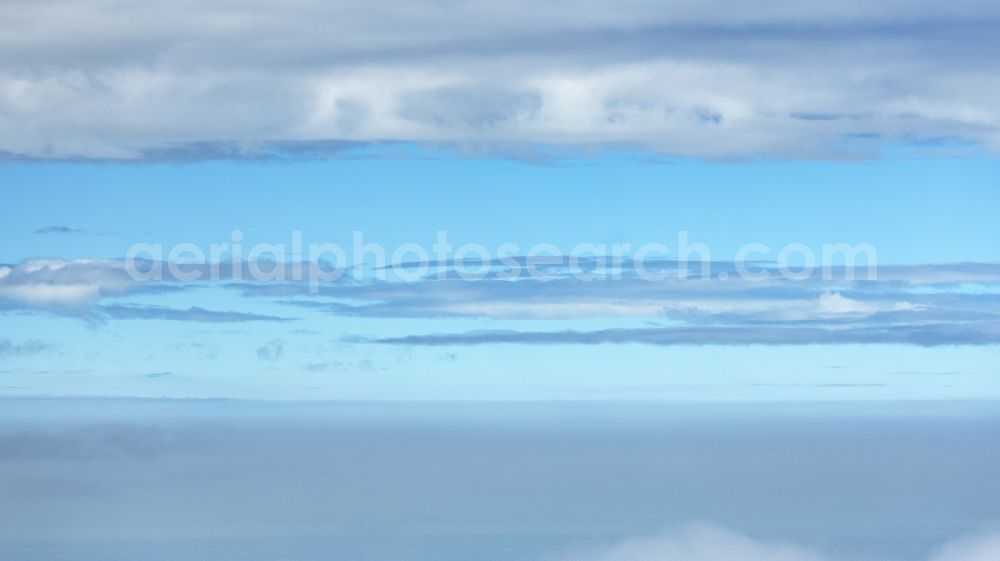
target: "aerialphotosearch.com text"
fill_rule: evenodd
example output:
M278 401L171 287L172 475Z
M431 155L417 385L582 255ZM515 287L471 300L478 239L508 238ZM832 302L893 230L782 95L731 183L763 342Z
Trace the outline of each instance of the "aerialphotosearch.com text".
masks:
M125 265L129 275L138 281L176 280L180 281L223 280L306 282L313 288L346 278L356 281L375 280L414 281L428 278L477 280L482 278L551 280L568 276L583 281L635 278L647 281L729 279L759 281L777 277L787 280L875 280L877 276L877 251L870 243L823 243L819 250L802 243L790 243L776 249L755 241L741 245L732 260L714 261L708 245L690 239L688 231L677 231L675 244L645 243L637 246L627 243L579 243L569 248L543 242L524 247L515 243L502 243L493 248L477 243L453 244L445 231L438 231L430 247L412 241L389 247L366 239L363 231L353 231L350 244L305 241L301 231L291 232L287 243L259 242L246 245L243 232L235 229L226 241L203 246L192 243L166 245L146 242L133 244L126 253Z

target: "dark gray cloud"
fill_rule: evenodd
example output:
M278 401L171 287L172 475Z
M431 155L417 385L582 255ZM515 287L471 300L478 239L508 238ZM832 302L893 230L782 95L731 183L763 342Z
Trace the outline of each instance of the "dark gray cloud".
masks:
M628 147L709 158L779 157L812 158L874 156L887 144L947 141L940 150L998 150L997 71L999 9L991 3L965 0L947 3L895 0L804 3L786 0L751 7L732 0L707 4L688 0L600 2L503 3L464 0L444 7L430 0L420 0L406 9L387 10L359 0L331 3L310 0L288 4L187 0L142 8L125 1L18 1L0 25L0 156L7 158L190 160L228 158L367 157L371 142L415 142L515 155L540 144L568 148L575 154L603 147Z

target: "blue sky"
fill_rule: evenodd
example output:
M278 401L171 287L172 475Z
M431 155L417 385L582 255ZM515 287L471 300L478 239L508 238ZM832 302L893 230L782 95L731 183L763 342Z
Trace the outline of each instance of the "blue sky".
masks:
M60 259L72 265L61 279L7 275L3 323L5 395L47 394L320 399L563 399L769 400L990 398L998 396L995 344L949 339L933 345L888 342L880 333L875 341L746 343L735 327L766 333L775 319L803 327L845 313L853 333L889 326L890 335L934 321L980 336L995 328L997 221L999 169L994 159L888 157L863 161L715 163L621 151L534 163L409 146L404 154L312 161L233 161L162 163L7 163L0 171L15 212L2 224L3 264L21 272L35 259ZM238 229L245 249L258 242L290 244L294 230L308 243L336 243L351 251L353 232L389 251L412 242L430 251L440 230L454 247L477 242L491 251L507 242L526 248L548 242L567 252L577 244L663 244L676 252L679 232L710 249L710 259L731 263L742 245L757 242L774 249L755 258L775 262L779 248L800 242L819 255L825 243L871 244L877 251L881 283L808 282L754 287L734 298L724 284L712 281L671 287L644 281L499 283L495 281L350 282L350 274L320 295L282 283L239 283L227 280L122 287L89 269L86 260L120 260L134 243L208 246L229 241ZM97 294L35 301L22 292L33 286L83 284ZM693 344L645 344L668 329L706 326L712 330ZM466 311L446 311L438 286L463 301ZM627 340L620 344L579 344L596 332ZM916 308L902 324L888 315L902 304ZM534 342L551 332L569 332L568 342ZM703 302L731 302L724 310Z
M3 258L8 263L35 256L75 258L122 256L131 244L141 241L169 244L192 242L203 245L228 241L233 230L242 230L248 246L256 242L289 243L292 230L301 230L307 240L349 243L354 230L390 248L410 242L431 246L438 230L446 230L455 245L473 241L494 248L508 241L526 247L547 241L568 249L579 243L664 243L675 247L678 231L689 231L692 242L706 243L715 259L732 259L741 245L756 241L777 248L798 241L819 251L822 243L872 243L883 264L914 264L996 260L998 228L992 218L997 206L1000 162L989 158L882 159L851 162L765 162L742 164L717 164L685 159L652 160L656 155L622 152L555 161L545 165L414 149L406 156L309 162L217 162L174 164L7 163L2 170L9 195L19 211L5 218ZM53 224L82 231L67 235L33 233Z

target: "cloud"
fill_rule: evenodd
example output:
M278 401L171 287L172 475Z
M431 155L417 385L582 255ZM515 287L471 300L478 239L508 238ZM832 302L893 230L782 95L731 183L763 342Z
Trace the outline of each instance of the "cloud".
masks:
M34 231L34 234L69 234L86 233L89 231L87 230L63 226L54 225L41 228Z
M645 344L663 346L688 345L820 345L843 344L903 344L930 347L948 345L1000 345L1000 325L968 327L948 324L931 324L927 325L882 327L848 326L843 328L776 326L734 327L727 326L648 328L620 328L589 331L566 330L554 331L481 330L455 333L438 333L379 338L347 337L345 342L400 345L443 346L497 344L519 344L542 345L575 344L589 345L606 344Z
M655 281L639 277L637 263L626 262L617 272L619 279L585 280L576 275L581 272L564 264L550 268L544 281L518 275L514 280L501 278L495 263L482 279L459 279L448 269L442 278L432 274L416 282L335 283L322 285L314 295L304 286L282 283L232 284L249 296L282 298L285 304L335 315L380 318L461 318L524 319L631 318L667 322L654 328L583 331L489 331L419 334L357 341L391 344L418 345L643 343L661 345L911 344L920 346L997 344L1000 330L1000 297L994 288L1000 283L1000 268L994 264L965 263L950 265L887 266L878 268L875 280L851 280L844 269L833 268L828 275L818 270L803 280L784 279L772 264L756 264L752 268L763 275L758 281L739 277L732 263L692 264L692 279L680 279L676 262L649 263L646 270L665 274Z
M1000 7L972 0L941 3L895 0L804 3L786 0L753 7L731 0L709 6L691 0L602 2L503 3L463 0L444 9L429 0L420 0L405 10L386 10L360 0L332 3L310 0L290 4L187 0L140 8L124 0L17 2L17 10L0 25L4 57L0 70L0 153L10 159L197 159L295 157L354 157L378 152L370 143L415 142L516 154L543 145L581 150L622 146L705 158L825 158L871 156L893 143L912 143L924 150L1000 150L1000 111L993 102L999 89L995 26Z
M61 225L52 225L36 229L33 233L37 235L46 235L50 234L65 235L74 235L81 234L107 236L108 235L114 235L109 231L77 228Z
M141 305L107 305L98 307L102 313L109 318L119 320L160 320L198 322L217 323L230 323L264 321L291 321L291 318L244 312L210 310L200 307L194 306L184 309L170 308L161 306Z
M257 348L256 353L258 359L268 361L275 361L281 358L284 355L285 341L281 339L274 339Z
M85 318L92 321L107 319L153 319L206 322L283 321L291 318L240 312L207 310L201 307L177 309L158 306L131 304L100 304L102 300L142 294L146 295L177 292L199 285L194 282L182 282L171 275L169 267L164 267L164 274L160 280L142 281L131 275L123 259L87 259L69 260L46 258L36 258L10 265L0 264L0 312L19 310L42 311ZM215 265L218 270L217 282L223 282L233 277L234 265ZM202 265L199 270L208 280L211 266ZM196 266L183 265L183 272L188 272ZM245 270L247 265L243 263L238 265Z
M390 344L449 345L510 343L553 344L645 343L658 345L907 344L923 346L996 344L1000 325L1000 297L995 288L1000 282L996 265L970 264L879 268L876 280L849 280L842 269L825 278L818 272L803 280L784 279L768 266L757 266L764 278L752 280L739 277L723 264L715 263L691 279L683 280L668 266L669 275L655 281L639 278L633 264L620 269L620 279L584 280L567 269L553 270L546 281L524 278L508 281L491 274L479 280L428 277L416 282L380 282L331 284L322 286L316 295L289 284L240 286L246 295L282 297L285 304L335 315L380 318L439 318L540 319L544 320L625 318L661 322L652 328L611 329L590 331L484 331L420 334L364 341Z
M827 277L819 268L809 277L798 281L783 277L774 265L751 264L752 273L763 275L760 280L741 279L733 263L715 263L691 263L692 277L681 280L675 263L645 264L646 272L663 276L655 280L641 277L639 263L624 262L614 278L588 280L577 275L595 264L572 268L564 264L546 269L544 279L531 278L523 269L505 278L500 268L495 266L478 279L462 278L450 269L415 282L325 283L314 291L304 284L277 283L233 284L249 296L292 297L285 303L341 315L371 317L430 317L557 318L607 316L708 317L739 316L749 320L807 320L820 318L883 317L921 314L924 319L955 312L997 318L997 298L989 292L1000 283L1000 265L974 263L877 267L875 280L851 280L843 268L832 268ZM965 285L980 285L979 293Z
M987 561L1000 558L1000 533L986 533L957 540L945 545L938 553L933 556L931 561Z
M6 338L0 338L0 357L6 358L9 357L16 357L36 355L51 350L51 345L42 340L34 339L25 340L19 343L15 343Z
M635 538L592 552L577 552L572 557L572 561L792 561L830 561L826 557L808 549L785 543L758 541L715 526L694 525L675 533L651 537Z
M442 268L414 281L356 279L344 275L335 281L290 280L292 264L278 265L276 281L250 281L246 264L199 265L200 280L186 282L167 273L159 280L139 281L129 275L122 260L83 260L31 259L15 265L0 265L0 311L40 311L84 318L89 321L145 319L218 323L293 320L293 315L214 310L199 306L180 308L108 300L192 290L226 290L239 293L254 307L263 299L308 313L324 313L344 317L521 320L612 319L656 322L655 328L626 330L432 333L376 341L395 344L576 343L639 342L662 345L693 344L808 344L885 343L922 345L994 345L1000 325L1000 264L974 263L877 267L871 279L861 270L852 278L844 268L818 269L804 279L789 279L772 263L755 263L747 265L759 279L741 277L735 264L721 262L689 263L690 278L682 278L680 264L674 261L624 262L606 277L593 280L579 274L611 269L597 259L548 265L541 280L526 274L520 257L517 273L509 276L510 263L489 263L480 278L462 278L459 263L439 263ZM305 265L302 271L315 271L315 265ZM260 265L269 272L274 264ZM654 281L643 274L659 275ZM196 268L184 265L186 273Z
M87 309L102 296L119 295L142 290L142 286L128 275L120 261L110 260L68 260L38 258L26 260L16 265L0 265L0 308L45 309L77 313Z
M647 537L638 537L627 539L615 544L587 551L578 551L569 556L550 559L545 561L786 561L827 561L844 560L825 555L813 549L789 543L754 539L714 525L699 524L689 526L678 531ZM928 561L985 561L1000 558L1000 534L986 534L961 539L945 545L940 551L930 556Z
M330 273L323 265L298 262L277 263L267 260L195 264L145 261L140 259L128 262L124 259L82 259L70 260L40 257L28 259L16 264L0 264L0 310L42 310L74 315L92 314L95 304L102 299L138 294L170 293L214 283L223 284L236 279L251 278L254 272L281 280ZM276 281L261 281L275 285ZM300 286L306 286L307 282L299 282Z

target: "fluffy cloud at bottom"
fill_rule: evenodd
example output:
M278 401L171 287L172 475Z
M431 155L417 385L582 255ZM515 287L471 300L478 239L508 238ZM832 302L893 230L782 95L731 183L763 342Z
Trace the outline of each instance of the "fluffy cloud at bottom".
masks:
M718 525L700 523L690 525L680 529L649 536L634 537L603 547L550 557L542 561L826 561L852 561L851 558L832 555L811 547L780 541L762 540L749 537ZM904 561L992 561L1000 559L1000 532L995 531L962 537L943 545L928 557Z

